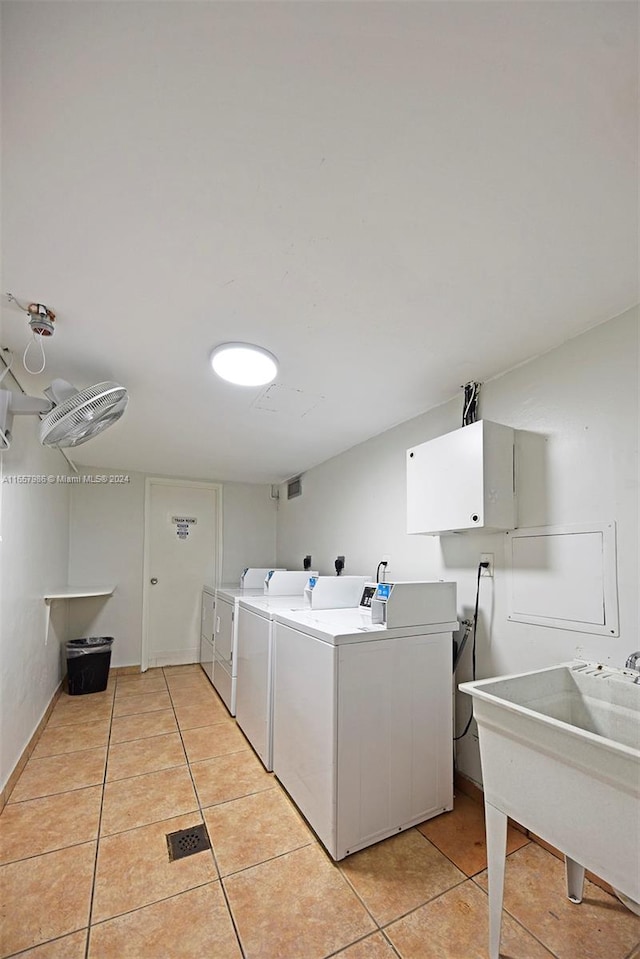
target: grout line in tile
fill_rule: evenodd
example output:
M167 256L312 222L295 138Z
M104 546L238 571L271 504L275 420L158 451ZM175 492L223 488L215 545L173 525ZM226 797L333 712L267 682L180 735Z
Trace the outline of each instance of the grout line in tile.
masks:
M25 862L31 859L42 858L40 857L63 851L66 849L73 848L88 844L88 843L98 841L95 839L88 840L84 840L68 843L66 845L57 847L44 851L23 856L0 863L0 867L7 865L11 865L18 862Z
M54 796L59 796L66 795L77 792L83 789L90 788L101 785L100 781L95 783L90 783L53 793L45 793L41 795L30 797L25 799L7 803L6 809L9 805L16 806L22 803L41 799L50 798ZM106 770L106 760L105 762L105 772Z
M2 959L19 959L19 957L27 955L30 952L52 943L60 941L68 936L76 934L80 932L86 932L88 938L89 927L88 926L66 932L62 936L57 936L52 939L47 940L34 946L30 946L18 952L2 957Z
M155 733L153 735L141 737L135 739L118 741L117 742L109 743L109 746L118 746L136 742L151 740L163 736L169 735L177 731L176 729L165 732ZM116 720L121 718L126 719L131 718L128 716L124 717L115 717ZM137 715L147 715L145 714L134 714Z
M381 933L387 943L393 951L393 952L399 959L403 959L403 958L400 952L390 939L384 929L380 929Z
M108 762L109 749L111 742L111 737L115 704L115 690L114 693L110 717L104 770L103 775L101 796L97 830L96 853L94 862L93 877L89 902L88 925L87 936L85 946L85 959L88 959L90 943L90 933L97 874L97 868L101 837L101 829ZM116 690L118 681L116 677Z
M226 890L223 883L220 869L211 837L209 835L210 847L210 851L228 912L241 955L243 959L247 959L245 950L243 946L236 921L232 911ZM206 821L203 812L203 807L196 786L183 737L182 730L178 723L178 729L187 760L187 766L198 805L198 811L206 829ZM177 716L172 698L172 706L177 723L178 721Z
M425 900L417 906L412 908L403 914L399 915L379 926L380 930L383 931L391 925L409 916L430 903L435 901L455 889L462 885L466 882L470 881L470 877L464 876L462 879L446 889L432 896Z
M318 842L322 851L327 857L330 863L336 868L343 880L352 891L374 923L377 931L381 930L382 926L373 914L358 891L347 876L339 867L339 861L333 861L318 839Z
M143 773L137 773L114 779L106 779L105 784L110 784L118 782L124 782L131 779L140 778L140 776L149 775L158 772L163 772L172 769L180 768L183 766L188 764L185 759L185 762L179 762ZM137 740L133 742L143 741L145 740Z
M503 917L506 915L533 938L556 959L560 959L559 954L557 953L537 935L505 907L503 901ZM488 909L488 892L477 882L475 878L470 879L479 890L483 893L487 900L487 911Z
M176 899L196 889L202 888L208 885L212 885L216 883L220 883L220 878L213 880L209 880L202 882L176 893L166 896L145 904L105 918L97 921L90 925L90 930L113 920L134 914L142 910L161 903Z
M420 823L415 826L411 827L412 828L430 845L438 851L442 855L459 871L467 878L471 878L447 853L438 846L436 842L423 834L418 827L421 823ZM422 822L428 822L431 820L425 820ZM436 816L431 818L437 818Z
M341 945L337 950L325 955L322 959L332 959L337 956L338 956L346 950L365 941L375 935L381 934L392 950L394 955L402 959L401 955L387 937L382 929L378 928L360 937L345 945Z
M60 753L44 756L30 758L29 762L37 763L54 759L58 759L62 756L72 755L77 756L78 754L107 748L108 743L98 746L90 746L83 749L75 750L65 753ZM63 728L74 728L72 727L60 727ZM77 724L80 726L84 726L84 724Z
M272 787L268 787L264 789L257 789L239 796L235 796L230 799L223 800L217 803L212 803L200 808L211 809L225 804L226 803L246 798L268 791ZM199 806L200 804L199 795L198 798ZM197 796L197 789L196 794Z
M248 747L243 746L239 749L235 749L227 753L224 753L219 755L193 761L190 765L199 765L203 763L209 762L213 760L246 752ZM190 730L186 730L187 733ZM206 727L200 727L203 728L208 728Z
M221 881L234 878L244 872L270 862L273 862L301 849L306 848L312 845L318 845L318 841L314 838L293 848L269 857L259 862L246 866L220 877Z
M156 709L150 710L152 709L144 710L141 712L136 712L128 713L120 715L113 717L116 719L125 719L129 718L133 716L144 716L151 715L156 712L165 711L173 706L172 702L171 705L167 705L161 706Z

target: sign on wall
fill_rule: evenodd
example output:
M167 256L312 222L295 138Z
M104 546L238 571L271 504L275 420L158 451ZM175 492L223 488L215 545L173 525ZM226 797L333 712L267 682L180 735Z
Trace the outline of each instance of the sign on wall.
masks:
M188 538L190 526L197 524L197 518L193 517L177 516L171 516L171 523L176 526L176 532L178 539L185 540Z

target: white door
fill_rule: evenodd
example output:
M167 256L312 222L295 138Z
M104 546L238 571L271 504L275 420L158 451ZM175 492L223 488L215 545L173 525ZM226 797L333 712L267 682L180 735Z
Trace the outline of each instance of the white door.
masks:
M143 631L142 667L199 662L200 656L202 586L216 584L219 543L219 527L220 487L204 484L147 480L146 502L145 585L145 625Z

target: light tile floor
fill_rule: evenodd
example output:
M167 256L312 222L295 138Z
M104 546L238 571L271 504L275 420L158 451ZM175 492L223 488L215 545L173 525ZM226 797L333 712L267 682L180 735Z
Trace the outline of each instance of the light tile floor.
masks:
M271 773L267 774L198 666L186 666L112 678L106 692L83 697L61 697L0 819L0 955L48 959L319 959L487 959L486 855L482 806L463 794L456 796L456 809L334 864ZM515 959L640 959L640 920L600 888L587 882L584 904L575 907L565 898L563 865L546 850L510 828L501 955ZM213 849L170 863L166 834L205 821Z

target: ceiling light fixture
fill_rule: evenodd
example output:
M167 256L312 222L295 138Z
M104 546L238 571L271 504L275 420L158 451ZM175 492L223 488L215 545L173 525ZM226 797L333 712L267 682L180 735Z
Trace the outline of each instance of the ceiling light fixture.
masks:
M278 373L278 367L276 357L268 351L255 345L234 342L222 344L212 351L210 359L214 372L223 379L234 384L244 386L255 386L264 385L272 381Z

